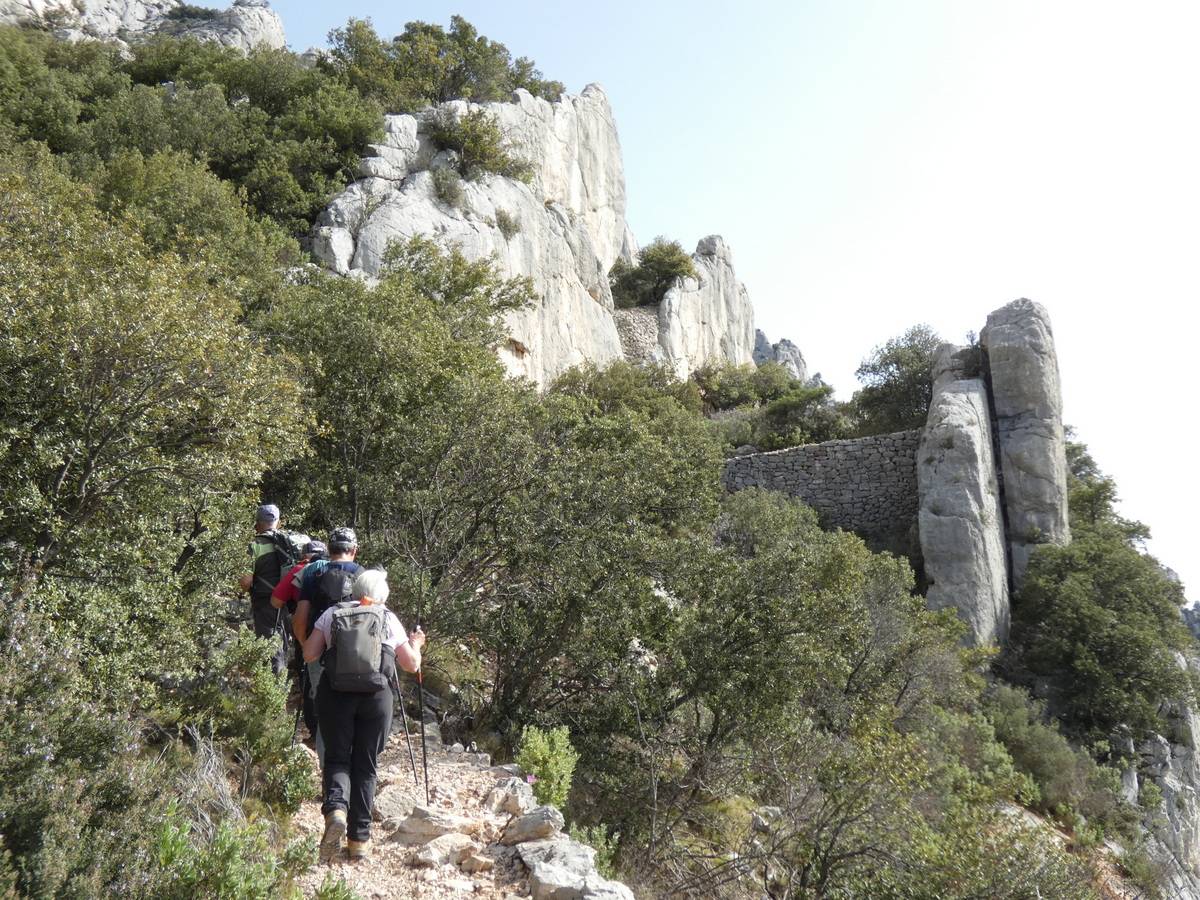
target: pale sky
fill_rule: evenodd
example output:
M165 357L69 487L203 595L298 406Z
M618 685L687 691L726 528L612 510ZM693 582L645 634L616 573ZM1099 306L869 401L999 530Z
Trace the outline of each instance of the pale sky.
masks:
M389 37L414 18L447 24L456 12L576 92L593 80L604 85L614 108L624 152L630 225L643 244L661 233L691 247L705 234L720 233L729 241L761 326L773 340L790 337L844 399L857 387L852 372L872 347L922 321L954 341L982 328L988 312L1019 296L1031 297L1049 308L1059 349L1066 419L1120 486L1123 513L1151 525L1151 551L1180 574L1200 600L1200 561L1192 548L1191 511L1200 508L1190 367L1200 293L1200 52L1200 5L1193 2L1068 2L1064 0L911 0L907 2L677 2L548 3L530 0L441 2L275 0L294 50L323 44L326 32L352 16L369 17Z

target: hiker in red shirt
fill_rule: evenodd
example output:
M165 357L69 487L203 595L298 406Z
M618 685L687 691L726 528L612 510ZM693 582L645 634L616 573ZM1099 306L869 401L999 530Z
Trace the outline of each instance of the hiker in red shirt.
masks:
M282 576L272 592L270 601L272 606L277 609L286 607L289 615L294 614L300 595L300 576L303 570L310 562L327 557L328 553L326 545L323 541L313 539L307 542L300 560Z

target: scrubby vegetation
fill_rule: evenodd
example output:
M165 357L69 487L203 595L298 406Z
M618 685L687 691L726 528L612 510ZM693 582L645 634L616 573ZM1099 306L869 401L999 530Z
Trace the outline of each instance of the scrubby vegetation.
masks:
M1076 443L1069 454L1072 543L1065 547L1042 545L1033 555L1023 587L1014 602L1012 639L1003 663L1006 676L1023 684L1042 680L1050 689L1049 702L1072 736L1088 742L1107 741L1121 728L1129 728L1139 742L1151 732L1170 732L1163 699L1186 700L1196 691L1195 676L1181 661L1194 644L1178 613L1184 601L1182 586L1140 548L1149 531L1143 524L1122 519L1115 510L1116 490L1112 480L1101 473L1084 447Z
M787 369L777 363L767 363L760 366L707 365L693 373L691 380L698 388L705 410L728 453L740 447L749 446L765 451L847 437L851 435L851 423L842 405L833 400L833 387L820 383L805 383L793 377Z
M506 46L481 36L472 25L460 16L453 16L449 31L438 25L416 21L406 24L404 32L388 42L379 37L369 20L351 19L346 26L329 33L331 47L318 66L352 86L364 97L377 102L389 113L413 112L431 104L459 98L479 102L508 101L515 90L524 89L535 95L555 102L565 90L561 83L544 79L531 60L523 56L513 60Z
M617 308L629 308L660 303L669 289L677 279L696 276L694 264L691 258L677 241L669 241L661 236L639 251L637 265L631 265L619 258L610 271L609 276L614 302Z
M664 370L619 364L570 370L544 392L507 378L495 355L505 314L532 302L532 285L421 238L393 247L377 287L316 272L284 272L300 257L293 235L350 171L386 109L457 93L482 100L518 85L555 93L531 68L457 19L450 33L416 23L386 46L361 22L336 33L333 54L314 72L280 51L240 56L192 43L158 39L125 58L97 44L59 45L38 32L0 29L0 290L7 316L0 343L5 402L0 407L0 758L0 893L22 896L285 897L313 849L288 832L288 815L313 789L308 768L291 749L283 683L269 674L266 646L227 623L250 510L264 496L315 531L346 523L358 529L364 559L388 567L393 606L408 620L417 609L432 635L429 665L454 676L453 727L535 771L539 796L565 803L573 831L648 893L810 897L1091 898L1086 855L1104 837L1136 840L1138 811L1117 798L1118 726L1136 738L1163 726L1164 701L1187 697L1192 685L1173 655L1191 645L1178 623L1179 590L1138 547L1146 530L1115 515L1115 490L1081 449L1072 453L1073 546L1036 552L999 673L1039 695L988 682L989 653L962 649L960 622L925 608L906 560L872 552L853 534L822 531L812 510L776 494L720 491L722 457L741 443L765 449L911 425L926 405L932 335L920 327L879 349L861 370L867 385L849 406L778 366L705 368L683 383ZM659 302L671 283L694 272L679 244L658 240L613 281L622 305ZM1017 802L1054 818L1071 837L1070 849L1007 811ZM318 896L351 897L346 884L328 879ZM467 175L489 159L462 145Z
M456 157L458 171L465 178L476 180L486 174L493 173L527 182L532 176L532 167L528 162L514 157L508 149L502 132L494 115L484 110L473 110L459 116L446 108L437 114L429 128L430 138L439 149L453 151Z

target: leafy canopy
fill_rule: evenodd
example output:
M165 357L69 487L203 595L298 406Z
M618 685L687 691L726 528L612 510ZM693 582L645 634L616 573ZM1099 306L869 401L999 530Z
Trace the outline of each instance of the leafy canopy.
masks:
M487 39L462 17L453 15L449 30L434 24L417 21L407 23L404 32L389 42L380 38L369 20L351 19L345 27L329 32L330 49L320 60L319 67L354 87L362 96L379 103L388 113L412 112L429 105L459 98L474 102L509 101L514 90L525 89L535 96L557 101L565 89L560 82L545 80L528 57L513 59L504 44Z
M639 251L637 265L631 266L622 259L618 259L609 274L615 304L619 309L660 303L669 289L678 278L697 277L693 261L677 241L669 241L660 236Z
M856 419L858 433L864 435L889 433L923 427L925 423L932 396L932 373L936 351L941 342L941 338L926 325L916 325L900 336L890 339L875 349L856 371L856 376L864 386L852 397L851 408Z

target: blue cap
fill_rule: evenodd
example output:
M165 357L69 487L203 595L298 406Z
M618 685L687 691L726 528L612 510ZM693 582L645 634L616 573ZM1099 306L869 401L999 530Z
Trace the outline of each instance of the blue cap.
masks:
M275 504L265 504L258 507L255 521L259 523L277 522L280 517L280 510Z

